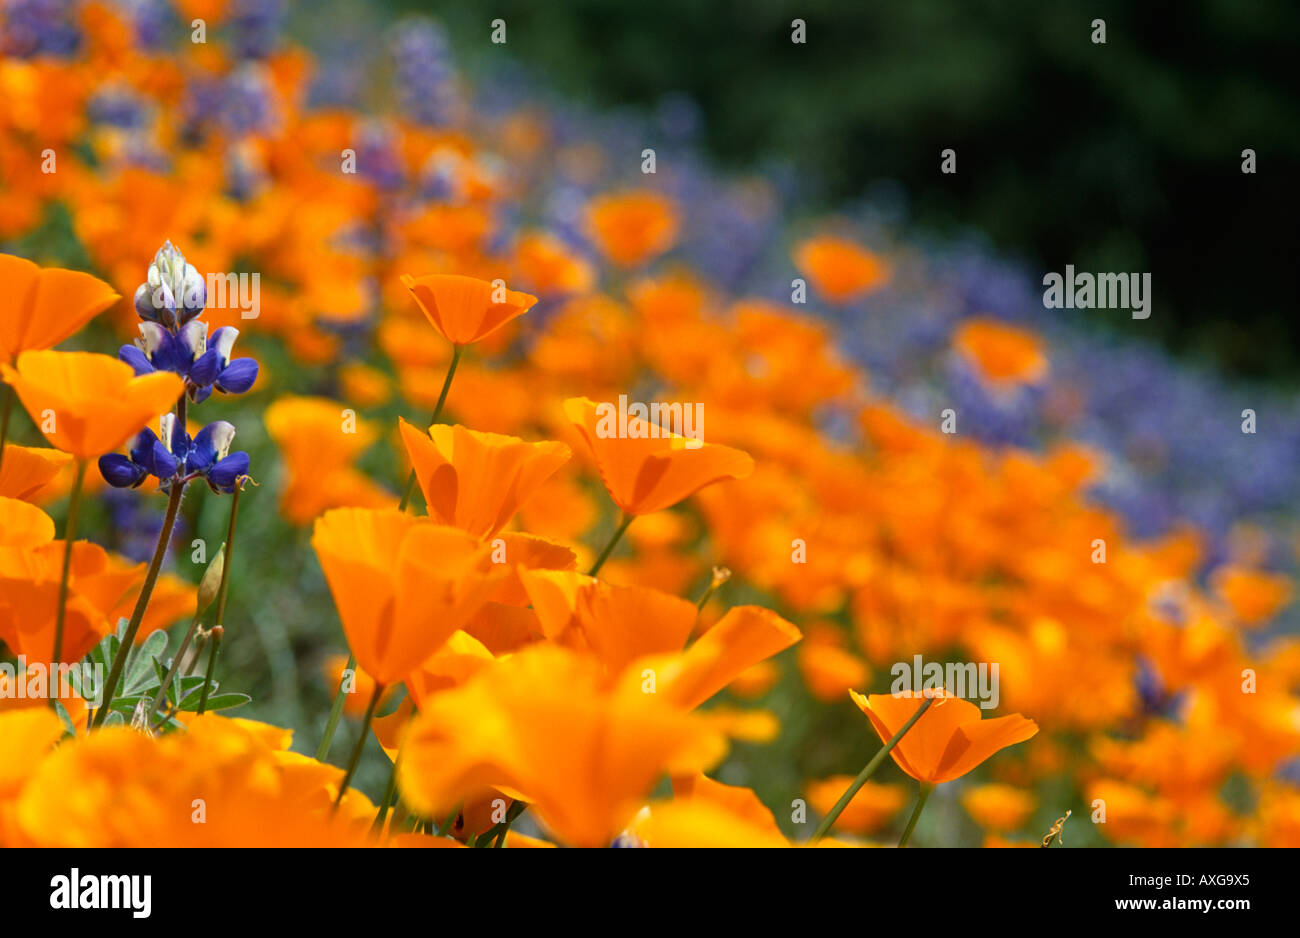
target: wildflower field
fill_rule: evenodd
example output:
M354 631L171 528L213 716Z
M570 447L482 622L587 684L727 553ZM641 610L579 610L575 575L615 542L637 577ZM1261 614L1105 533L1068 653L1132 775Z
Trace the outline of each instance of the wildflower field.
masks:
M680 129L690 112L594 113L517 74L466 74L475 54L426 17L394 19L370 61L340 64L284 34L285 4L268 0L8 0L0 15L0 847L259 847L1300 846L1300 617L1293 602L1300 538L1300 396L1233 383L1141 342L1142 282L1125 291L1134 335L1089 330L1082 281L1070 271L1053 305L1043 277L966 241L916 243L871 200L808 214L779 171L718 172ZM516 40L485 11L480 44Z

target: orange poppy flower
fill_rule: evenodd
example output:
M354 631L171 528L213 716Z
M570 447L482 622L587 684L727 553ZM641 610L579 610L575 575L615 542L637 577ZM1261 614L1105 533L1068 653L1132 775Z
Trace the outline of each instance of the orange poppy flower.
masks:
M966 774L1000 750L1030 738L1038 732L1037 724L1017 714L982 721L980 708L971 702L937 691L936 700L889 754L904 772L923 783L934 784L947 782ZM852 700L868 717L884 743L889 741L915 713L922 702L920 696L881 694L865 696L850 690Z
M30 416L52 446L85 461L115 450L155 418L172 407L185 387L179 376L165 371L136 377L130 365L108 356L82 352L24 351L18 358L16 368L0 362L0 374L14 389Z
M595 271L590 263L569 251L559 239L549 234L534 231L521 237L515 247L513 266L519 273L525 285L544 293L584 293L590 290L595 282Z
M565 413L587 444L594 457L604 485L617 506L628 515L648 514L672 506L710 484L727 479L745 478L753 471L753 460L747 453L722 445L705 443L662 430L637 417L628 415L628 436L623 438L610 434L596 404L587 398L571 398L565 402Z
M55 537L55 528L53 520L41 509L26 502L13 498L0 496L0 549L11 548L23 549L33 547L53 541Z
M520 574L546 638L556 643L592 654L613 675L640 656L677 652L685 645L697 617L696 605L679 597L650 588L613 586L589 576L570 571L528 570Z
M1292 600L1293 588L1291 579L1284 574L1273 573L1240 565L1229 564L1219 568L1210 578L1217 595L1227 603L1237 621L1243 626L1252 627L1260 626L1271 619Z
M680 225L677 208L671 200L657 193L649 191L634 191L603 196L592 200L587 211L588 226L599 249L615 264L622 267L635 267L667 251L676 240Z
M425 434L401 419L400 432L431 515L441 522L483 538L491 538L507 524L520 507L571 455L570 447L560 442L529 443L513 437L470 430L460 426L433 425Z
M698 707L725 688L738 676L755 664L773 656L800 641L801 633L794 625L770 610L758 606L746 605L732 608L665 669L662 683L667 685L666 696L689 708Z
M424 661L480 609L506 571L490 559L491 548L464 532L389 509L339 508L329 511L315 522L312 542L332 592L349 644L361 667L383 686L401 680Z
M400 280L411 292L430 323L450 342L458 346L475 343L496 331L508 322L527 312L537 301L537 297L508 289L488 281L460 275L434 274L417 277L403 274Z
M7 709L0 713L0 847L16 846L19 839L13 810L17 799L27 781L64 733L64 728L58 716L45 706Z
M969 319L959 327L954 337L954 348L971 362L985 380L998 385L1012 385L1033 383L1045 376L1048 370L1048 363L1041 339L1032 333L993 319Z
M962 793L961 800L962 805L975 821L987 830L1003 833L1013 832L1022 829L1036 807L1036 799L1031 793L1015 787L1001 784L990 784L968 789Z
M638 683L607 684L596 661L551 644L537 644L481 670L463 686L433 695L408 730L398 784L411 809L424 816L436 816L489 787L534 806L547 828L574 846L603 846L622 829L665 771L681 774L703 770L723 755L726 743L711 720L680 710L661 695L643 693Z
M43 490L72 459L68 454L55 449L22 446L10 443L5 447L3 459L0 463L0 496L22 499L31 499Z
M0 548L0 637L13 653L34 662L47 662L53 649L64 548L64 541L51 541L26 549ZM117 622L115 614L127 592L141 583L144 567L113 564L104 549L85 540L73 543L63 647L60 661L77 662L110 630L110 617ZM29 535L39 533L29 528Z
M889 267L883 259L850 240L833 236L820 236L802 242L793 253L797 268L810 279L818 292L831 302L839 304L846 303L882 286L890 277Z
M121 298L108 284L86 273L58 268L41 268L27 259L0 253L0 280L6 287L4 300L0 308L0 361L10 362L22 351L49 349L78 331L85 323Z
M126 727L110 727L62 745L37 765L14 805L17 844L28 846L95 847L363 846L372 842L370 830L376 808L362 793L350 789L336 812L331 806L343 771L288 750L292 732L255 722L207 714L187 719L186 730L154 739ZM69 800L66 793L76 790L80 797Z

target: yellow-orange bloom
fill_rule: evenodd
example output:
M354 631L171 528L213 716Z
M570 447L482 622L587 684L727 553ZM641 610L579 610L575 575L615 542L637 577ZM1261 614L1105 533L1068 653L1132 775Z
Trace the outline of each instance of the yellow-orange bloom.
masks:
M78 331L85 323L121 298L109 285L86 273L58 268L41 268L27 259L0 253L0 283L4 283L4 296L0 303L0 362L10 362L23 351L49 349Z
M846 239L833 236L820 236L805 241L798 245L794 253L795 264L812 282L816 290L829 301L839 304L848 302L885 284L890 276L889 266L879 256Z
M27 781L64 732L59 716L45 706L8 709L0 713L0 847L17 846L18 837L13 815L14 804Z
M481 670L464 685L432 696L408 730L398 783L406 801L422 816L436 816L489 787L535 806L544 824L564 842L578 846L605 846L624 827L664 772L679 774L700 771L717 761L726 749L714 720L689 713L658 694L643 693L638 682L606 683L598 662L550 644L537 644Z
M507 571L491 562L491 548L466 533L389 509L332 509L315 522L312 542L331 590L349 644L359 663L381 686L400 681L423 662L480 609Z
M207 714L188 719L186 730L154 739L125 727L111 727L61 745L35 768L13 807L17 844L31 846L90 847L361 846L369 843L375 808L363 794L350 789L336 813L331 806L343 771L287 750L292 732L264 724Z
M55 449L20 446L11 443L5 447L3 461L0 461L0 496L28 500L42 491L72 459L68 454Z
M1004 833L1017 831L1023 828L1036 806L1036 800L1032 793L1012 786L999 784L989 784L968 789L961 795L961 803L974 820L986 830Z
M588 225L597 246L614 264L624 267L634 267L667 251L676 240L680 225L677 208L670 199L649 190L606 195L595 199L588 206L587 217Z
M553 473L571 457L571 449L563 443L549 441L530 443L513 437L470 430L460 426L433 425L426 434L401 419L401 435L432 517L443 523L488 539L501 530L519 509Z
M1271 619L1293 599L1293 587L1291 579L1287 575L1236 565L1226 565L1215 571L1211 579L1215 592L1229 605L1233 615L1241 625L1249 627L1262 625Z
M1000 750L1031 738L1039 731L1036 723L1017 714L982 721L980 708L971 702L937 691L935 701L889 754L906 774L924 783L935 784L947 782L966 774ZM870 720L883 742L890 740L924 703L919 696L880 694L865 696L850 690L852 700Z
M130 365L108 356L82 352L26 351L18 357L16 368L0 362L0 374L14 389L31 418L52 445L84 461L113 451L174 404L185 387L179 376L165 371L136 377Z
M617 506L628 515L648 514L672 506L710 484L727 479L745 478L753 471L753 460L747 453L727 446L706 443L669 432L631 415L627 419L628 435L621 438L605 424L614 422L599 413L598 405L586 398L571 398L565 402L565 412L590 449L606 489Z
M507 290L488 281L462 275L432 274L419 277L402 274L401 281L411 292L430 323L450 342L458 346L475 343L496 331L508 322L527 312L537 302L537 298L525 293Z
M1036 382L1047 374L1048 364L1041 339L1032 333L993 319L978 318L968 320L959 327L954 337L954 348L972 363L982 378L996 385L1006 386Z

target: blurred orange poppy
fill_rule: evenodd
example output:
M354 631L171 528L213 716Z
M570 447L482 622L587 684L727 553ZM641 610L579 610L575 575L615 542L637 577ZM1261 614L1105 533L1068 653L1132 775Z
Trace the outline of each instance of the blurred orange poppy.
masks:
M1040 380L1047 373L1048 363L1041 339L1030 332L993 319L978 318L968 320L959 327L954 336L954 348L971 362L984 379L997 385L1012 385L1030 383Z
M503 284L460 275L444 274L432 274L419 277L402 274L401 281L411 292L430 323L451 343L461 346L478 342L510 321L527 312L538 300L532 295L506 289Z
M596 404L587 398L570 398L565 403L565 413L587 444L596 462L603 482L615 504L627 515L647 514L672 506L710 484L727 479L745 478L753 471L753 460L747 453L724 445L705 443L665 431L637 417L628 416L628 436L622 438L604 433ZM632 437L633 429L645 436ZM649 437L652 428L657 438Z
M587 213L587 222L597 246L614 264L624 267L634 267L667 251L677 238L680 222L677 208L671 200L657 193L649 191L633 191L602 196L590 202Z
M29 500L46 487L72 459L68 454L56 449L20 446L12 443L5 447L3 459L0 463L0 496Z
M544 824L562 840L576 846L605 846L625 826L664 771L683 774L702 770L722 756L726 744L713 722L672 705L661 695L643 693L638 683L607 684L596 661L547 643L526 648L480 671L463 686L434 695L410 727L399 772L399 785L405 799L420 815L436 816L489 787L535 806Z
M831 302L839 304L848 302L885 284L890 276L890 269L883 259L850 240L833 236L819 236L805 241L798 245L794 253L794 258L797 268L810 279L818 292Z
M34 422L53 446L85 461L115 450L155 418L172 407L185 387L179 376L162 371L136 377L130 365L108 356L82 352L24 351L18 358L16 368L0 362L0 374L14 389Z

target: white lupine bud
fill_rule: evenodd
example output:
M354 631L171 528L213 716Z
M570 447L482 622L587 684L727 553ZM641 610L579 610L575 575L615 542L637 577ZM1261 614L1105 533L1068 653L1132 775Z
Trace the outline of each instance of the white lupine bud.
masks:
M165 413L160 420L160 436L163 444L171 453L171 444L173 432L175 427L176 417L174 413Z
M212 436L213 445L216 452L216 460L219 461L228 455L236 432L234 425L226 421L217 421L214 425Z
M154 322L142 322L138 327L142 337L134 343L150 358L159 347L167 333L164 327Z

